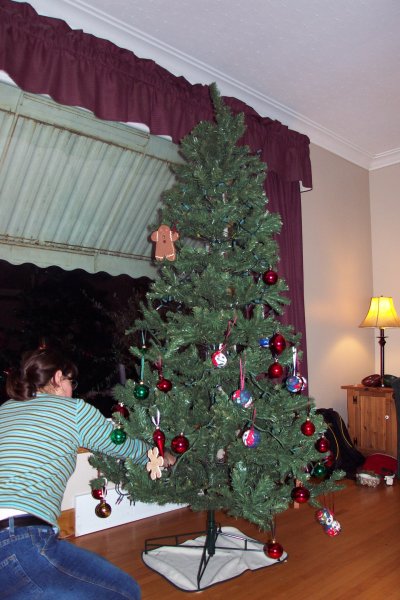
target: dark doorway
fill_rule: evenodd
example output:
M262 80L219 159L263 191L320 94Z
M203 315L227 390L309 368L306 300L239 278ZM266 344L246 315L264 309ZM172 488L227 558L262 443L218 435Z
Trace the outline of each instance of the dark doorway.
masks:
M129 347L134 342L124 334L139 315L140 303L145 297L151 281L145 277L134 279L126 275L114 276L104 273L90 274L82 270L65 271L58 267L40 268L32 264L14 265L0 259L0 334L1 402L6 399L4 387L6 369L17 365L23 352L37 347L41 344L58 347L77 364L79 371L79 386L75 394L100 408L105 416L110 416L110 410L113 403L112 388L121 380L121 373L125 372L127 377L136 378L136 365L129 352Z

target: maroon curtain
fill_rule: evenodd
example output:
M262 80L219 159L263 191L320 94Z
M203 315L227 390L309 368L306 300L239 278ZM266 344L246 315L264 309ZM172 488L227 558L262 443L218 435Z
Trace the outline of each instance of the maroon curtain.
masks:
M124 122L141 122L149 126L151 133L169 135L177 144L200 120L212 120L213 114L208 87L200 84L192 85L182 77L176 77L151 60L137 58L132 52L118 47L109 41L72 29L62 20L40 16L28 3L17 3L10 0L0 0L0 66L24 91L47 94L61 104L79 106L89 109L99 118ZM312 187L308 138L267 117L262 117L246 104L235 98L224 98L234 113L244 112L247 130L243 140L252 150L260 152L261 159L268 165L266 189L270 202L270 209L280 213L284 222L284 228L280 237L281 259L279 274L286 279L290 287L291 305L287 311L287 319L303 336L303 350L305 351L304 303L302 289L301 209L300 204L299 181L306 187Z
M307 366L306 333L304 307L304 283L302 253L302 221L300 192L298 182L283 182L274 172L270 172L266 180L266 192L269 199L269 209L273 212L279 212L282 220L282 229L279 238L280 255L282 259L277 272L284 277L289 287L290 306L280 318L283 323L289 325L295 325L295 330L302 333L300 348L302 354L300 371L306 378L308 371ZM300 251L301 261L297 256Z

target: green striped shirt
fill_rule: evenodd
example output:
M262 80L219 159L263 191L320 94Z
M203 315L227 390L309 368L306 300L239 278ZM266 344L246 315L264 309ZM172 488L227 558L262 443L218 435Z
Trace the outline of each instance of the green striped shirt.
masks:
M43 519L48 522L55 525L61 512L61 504L66 485L75 468L78 448L83 447L94 452L101 452L117 458L131 458L136 462L144 465L148 459L146 454L149 446L141 441L128 438L122 445L115 445L109 438L114 426L97 409L80 399L40 394L35 398L24 401L7 400L0 408L0 507L19 509Z

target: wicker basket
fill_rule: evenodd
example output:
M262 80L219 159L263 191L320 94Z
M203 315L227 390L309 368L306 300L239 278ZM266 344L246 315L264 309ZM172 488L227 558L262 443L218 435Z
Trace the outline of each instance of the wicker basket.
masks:
M378 486L381 482L381 478L377 475L372 473L365 473L361 472L356 474L356 479L358 484L361 485L374 488Z

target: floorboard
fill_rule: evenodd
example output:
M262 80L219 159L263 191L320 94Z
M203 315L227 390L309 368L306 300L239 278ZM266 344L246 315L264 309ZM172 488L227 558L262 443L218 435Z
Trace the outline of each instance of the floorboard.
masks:
M383 482L376 488L367 488L347 479L345 489L335 494L335 515L342 527L342 532L336 537L332 538L325 534L315 519L315 510L307 504L296 509L292 508L277 516L276 537L288 554L288 561L272 567L245 573L239 577L200 592L182 592L144 565L141 559L145 539L205 529L206 513L194 513L186 508L70 540L77 545L99 553L135 577L141 587L143 600L184 600L198 596L203 600L245 600L260 600L400 600L400 482L388 487ZM249 536L267 542L267 536L248 522L231 518L218 512L215 519L223 525L236 527Z

